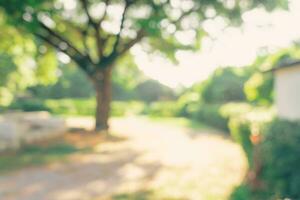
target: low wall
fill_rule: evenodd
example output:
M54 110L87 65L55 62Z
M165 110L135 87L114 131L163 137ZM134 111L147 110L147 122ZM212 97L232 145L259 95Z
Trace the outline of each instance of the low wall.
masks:
M14 113L8 113L3 115L0 119L0 151L11 150L15 150L19 148L24 144L28 144L32 143L46 140L57 137L63 135L66 131L66 125L64 120L56 117L51 117L49 113L45 112L16 112Z

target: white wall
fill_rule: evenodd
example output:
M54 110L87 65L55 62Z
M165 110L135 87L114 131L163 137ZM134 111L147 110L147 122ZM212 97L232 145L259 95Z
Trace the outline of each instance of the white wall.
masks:
M275 72L276 79L275 80L275 92L276 97L275 99L279 117L280 117L291 120L300 120L300 65L296 66L290 67L280 69Z

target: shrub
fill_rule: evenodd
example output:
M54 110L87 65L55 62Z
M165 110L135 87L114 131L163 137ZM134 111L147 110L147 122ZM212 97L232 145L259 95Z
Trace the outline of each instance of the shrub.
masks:
M263 154L262 156L263 166L263 179L267 186L267 190L274 195L273 199L281 199L285 198L296 199L300 199L300 156L300 147L299 149L300 141L300 123L295 122L291 122L277 119L270 123L267 127L265 131L265 139L261 146Z
M234 101L242 101L246 100L245 95L243 90L244 84L248 78L247 70L243 69L243 70L231 67L221 68L217 69L209 79L205 81L202 91L202 97L205 103L224 103Z
M232 194L231 194L229 199L232 200L250 200L251 198L251 193L249 187L245 184L243 184L235 188Z
M35 99L16 99L9 107L10 109L15 110L30 111L50 111L50 110L45 104L43 100Z
M228 103L223 105L215 104L199 104L196 106L195 104L191 104L189 108L189 115L192 115L196 120L200 120L211 126L215 127L227 132L229 131L228 123L231 118L243 115L249 112L253 109L252 106L246 103Z
M110 114L113 116L120 117L120 116L124 116L126 113L129 106L127 102L113 102L111 105L111 110Z
M223 107L224 115L229 116L230 120L229 121L229 127L232 138L241 145L247 157L248 162L251 169L253 163L253 145L251 139L252 133L253 136L262 137L264 134L264 128L265 124L273 120L275 114L273 109L261 107L255 108L250 107L246 105L241 104L235 108L235 112L234 109L230 112ZM235 105L235 104L229 106L231 107Z
M95 100L93 99L61 99L59 100L46 100L45 103L46 105L49 109L51 113L61 115L94 115L96 106Z
M184 117L188 117L188 118L192 117L192 115L197 109L198 108L201 101L199 93L191 91L189 91L182 95L181 95L177 102L179 111L179 116Z
M58 115L77 115L90 116L94 116L96 107L96 103L94 99L50 99L46 100L32 99L28 99L24 100L19 100L13 103L9 108L14 110L31 111L48 111L53 114ZM112 102L111 107L111 116L123 116L126 114L140 114L144 109L144 104L141 102L116 102Z
M259 161L259 168L263 169L256 172L257 180L262 181L264 187L255 188L251 194L251 198L242 198L245 191L246 183L235 190L231 197L232 200L245 199L300 199L300 170L299 172L300 164L300 150L299 146L300 142L300 123L277 119L267 122L271 118L258 117L259 121L253 121L253 118L249 117L247 118L231 119L230 124L231 133L236 140L242 145L246 153L250 163L251 163L253 146L250 141L250 137L251 133L250 129L254 127L260 127L258 132L262 135L263 141L257 145L259 160L254 160L252 162ZM254 166L257 166L257 163L253 163ZM262 119L268 120L264 122Z
M224 116L223 116L220 110L221 106L212 104L212 105L205 104L202 106L200 106L194 115L194 118L195 116L196 120L200 120L211 126L215 127L227 132L228 130L228 118Z
M220 107L220 111L223 116L227 118L240 117L238 116L244 115L250 112L254 109L253 106L247 103L240 103L234 102L236 103L230 103L224 104Z
M177 103L172 101L164 101L160 102L154 102L152 103L145 109L144 114L147 114L153 117L174 117L179 116L179 107Z
M247 120L243 118L238 117L230 120L229 125L231 135L234 140L241 145L246 155L250 169L252 167L253 161L253 154L252 156L253 150L253 145L251 141L251 123Z

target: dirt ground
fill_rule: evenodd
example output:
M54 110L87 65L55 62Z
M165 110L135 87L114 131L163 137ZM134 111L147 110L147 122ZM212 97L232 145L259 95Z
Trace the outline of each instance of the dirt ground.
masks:
M155 122L142 118L113 119L111 129L115 139L102 140L97 138L91 139L94 144L93 151L83 154L72 155L67 162L54 163L44 166L27 168L0 176L0 199L7 200L136 200L182 199L191 200L225 200L236 185L242 181L246 168L246 163L243 153L239 146L223 135L203 130L193 130L185 127L164 123ZM88 118L73 118L68 120L69 125L80 127L87 127L92 126L92 120ZM138 196L133 195L140 191Z

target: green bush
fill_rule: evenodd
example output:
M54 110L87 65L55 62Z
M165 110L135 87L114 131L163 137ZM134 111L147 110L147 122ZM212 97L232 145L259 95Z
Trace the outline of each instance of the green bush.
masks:
M247 120L243 118L239 117L238 117L230 120L229 125L231 135L234 140L241 145L246 155L250 169L252 167L253 163L253 145L251 141L251 123Z
M223 108L223 115L224 115L230 118L228 126L230 130L231 135L234 140L241 145L246 155L248 160L249 166L251 168L253 164L253 145L251 141L251 137L252 131L256 134L264 135L264 128L265 124L269 122L274 118L275 114L273 109L261 107L253 108L246 104L240 104L233 110L235 104L230 105L225 105Z
M198 108L201 101L199 93L190 91L189 91L184 94L181 95L177 102L179 111L179 116L184 117L190 118L197 109Z
M59 115L94 115L96 106L96 104L94 99L61 99L59 100L46 100L45 103L46 105L49 109L51 113Z
M300 145L300 123L295 122L291 122L277 119L270 123L267 127L265 131L265 137L264 141L261 146L263 154L262 156L263 166L263 179L267 186L267 191L272 195L272 199L282 199L286 198L293 199L300 199Z
M240 69L232 67L225 68L220 68L215 71L212 76L211 76L203 83L204 85L201 92L202 97L205 103L224 103L234 101L242 101L246 100L246 98L243 90L244 84L249 77L248 73L248 69Z
M247 103L239 103L235 102L233 103L228 103L224 104L220 107L220 111L222 115L223 116L227 118L231 118L236 117L243 115L244 115L250 112L254 109L253 106Z
M10 109L15 110L30 111L50 111L50 109L46 106L44 101L43 100L35 99L16 99L9 107Z
M48 111L53 114L58 115L77 115L90 116L94 116L96 107L96 103L94 99L50 99L46 100L32 99L21 99L23 100L18 100L13 103L8 109L27 111ZM123 116L127 114L141 114L144 109L144 104L141 102L126 102L114 101L111 105L111 116Z
M152 103L145 109L144 114L151 115L149 116L156 117L174 117L179 116L179 107L177 103L172 101L162 101L160 102L154 102Z
M199 103L198 105L194 104L189 105L189 107L187 107L185 111L187 112L189 116L192 116L197 120L204 122L209 125L227 132L229 131L228 123L231 118L243 115L249 112L253 109L252 106L246 103L230 103L219 105L221 104L201 104Z
M235 188L229 199L232 200L248 200L252 199L251 197L251 193L249 187L245 184L243 184Z
M246 183L235 190L231 196L231 200L266 199L300 199L300 156L300 150L299 146L300 142L300 123L277 119L267 122L270 118L261 117L257 114L258 121L255 121L250 117L242 119L231 119L230 124L231 134L243 147L251 164L253 146L250 141L250 126L259 127L258 131L262 136L263 140L257 147L259 150L259 157L262 169L260 173L256 174L258 180L262 181L263 187L253 190L251 197L244 194L246 190L245 187L247 187Z
M221 106L212 104L213 105L204 104L198 108L194 114L194 118L197 120L199 120L209 125L227 132L228 130L228 118L222 115L221 111L220 110Z

